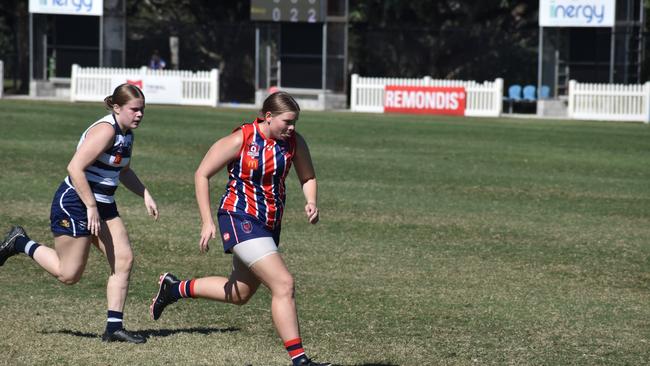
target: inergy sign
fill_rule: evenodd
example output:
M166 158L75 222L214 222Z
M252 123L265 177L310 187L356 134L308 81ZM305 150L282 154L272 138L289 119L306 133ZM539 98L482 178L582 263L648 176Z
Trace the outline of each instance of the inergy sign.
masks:
M615 0L540 0L539 19L540 26L545 27L610 27L614 26L615 18Z
M464 87L427 87L405 86L385 85L384 112L391 112L425 114L465 115L466 93Z
M58 14L75 15L86 15L99 16L103 15L103 0L29 0L29 12L32 13Z

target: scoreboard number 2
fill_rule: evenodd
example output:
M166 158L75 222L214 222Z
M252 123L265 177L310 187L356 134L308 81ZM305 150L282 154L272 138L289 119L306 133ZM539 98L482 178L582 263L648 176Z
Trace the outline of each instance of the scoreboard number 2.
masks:
M266 0L251 0L251 20L256 21L289 22L304 22L311 23L324 22L326 17L325 12L327 0L274 0L270 1Z

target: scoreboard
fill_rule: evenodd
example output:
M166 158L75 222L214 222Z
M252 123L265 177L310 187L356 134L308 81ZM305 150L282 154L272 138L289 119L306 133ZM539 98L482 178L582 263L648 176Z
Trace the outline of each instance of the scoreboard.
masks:
M320 23L325 22L327 9L327 0L251 0L251 21L258 21L287 22L293 22Z

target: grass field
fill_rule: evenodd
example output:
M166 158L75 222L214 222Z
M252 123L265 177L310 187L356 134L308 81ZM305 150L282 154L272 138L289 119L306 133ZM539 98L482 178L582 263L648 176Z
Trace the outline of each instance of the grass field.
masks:
M306 349L314 358L342 365L642 365L650 360L650 153L650 128L636 124L303 112L298 127L310 145L319 180L321 223L308 226L302 212L303 199L294 173L290 176L288 206L283 227L282 252L296 278L299 313ZM0 270L0 364L19 365L289 365L289 361L270 322L270 295L264 288L244 307L191 299L170 307L157 323L148 319L148 307L160 273L169 270L182 277L228 274L231 257L222 254L218 240L206 256L197 252L200 223L193 192L193 173L210 144L243 121L252 119L255 111L161 106L149 105L143 125L137 132L132 166L153 193L161 210L161 221L150 221L139 198L122 188L117 192L120 211L129 230L137 259L124 318L126 327L149 337L145 345L105 344L99 340L105 321L105 281L109 270L104 259L93 249L83 280L73 287L62 286L23 255L9 259ZM0 225L22 224L34 239L50 245L49 205L83 129L103 114L100 104L69 104L0 100ZM225 173L213 178L214 197L220 196L225 182Z

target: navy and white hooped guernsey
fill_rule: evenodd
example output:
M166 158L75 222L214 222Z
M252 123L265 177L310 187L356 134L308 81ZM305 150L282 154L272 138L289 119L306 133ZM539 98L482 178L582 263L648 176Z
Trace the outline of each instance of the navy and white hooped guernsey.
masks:
M101 154L99 156L96 161L87 167L84 172L91 189L97 202L108 203L114 203L114 194L118 186L120 173L123 168L129 164L133 144L134 136L131 130L123 133L113 114L105 116L87 128L82 135L77 146L77 150L84 141L89 130L100 123L108 123L112 125L114 129L114 134L113 145ZM69 176L64 179L69 186L73 186Z

